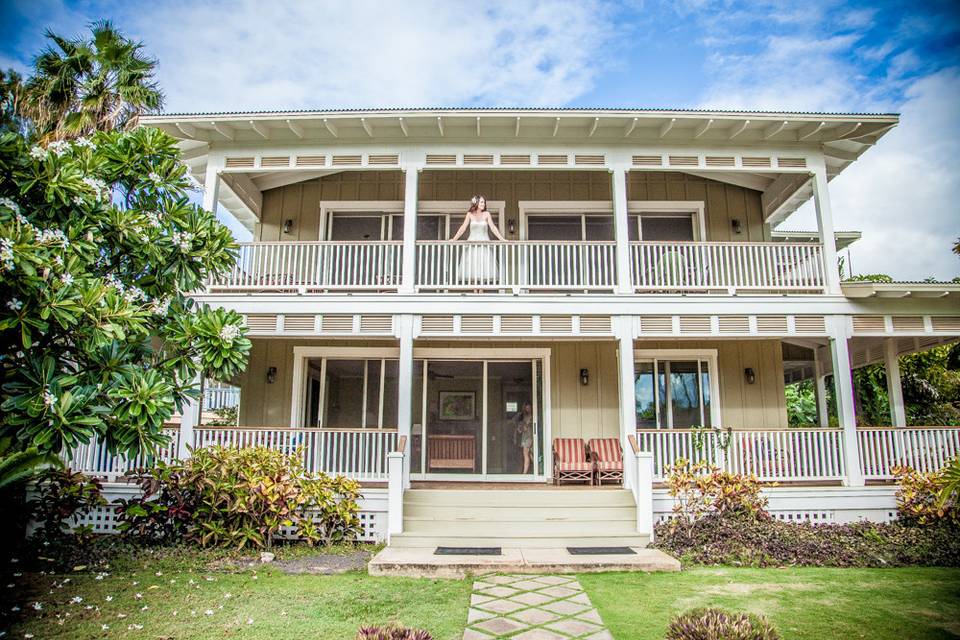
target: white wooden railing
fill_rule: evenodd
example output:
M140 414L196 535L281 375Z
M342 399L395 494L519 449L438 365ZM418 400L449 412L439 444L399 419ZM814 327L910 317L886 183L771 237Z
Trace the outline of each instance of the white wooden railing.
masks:
M480 289L612 290L616 287L616 267L615 242L561 242L513 241L505 242L426 241L417 242L416 269L417 288L431 290Z
M237 407L239 405L240 391L240 387L225 387L209 386L204 388L203 411L214 411L218 409Z
M163 429L163 434L169 437L169 443L159 449L155 456L139 456L132 458L116 455L109 452L105 443L94 437L89 443L79 445L71 452L62 456L65 463L71 470L106 479L112 481L132 470L148 466L155 460L169 462L176 458L179 445L180 429Z
M249 447L260 446L272 448L291 454L300 450L307 472L322 472L331 475L342 475L361 481L387 481L387 454L396 447L398 434L396 430L379 429L355 430L340 430L309 428L202 427L194 430L194 448L215 445L234 447Z
M821 246L817 244L730 242L631 242L631 273L633 289L640 291L766 290L782 291L821 291L825 285Z
M694 462L707 462L733 473L752 474L764 481L807 481L842 480L846 474L842 452L842 431L834 429L736 430L716 435L712 433L685 429L661 429L657 430L638 430L637 435L641 450L653 452L654 478L659 481L664 479L666 466L674 464L679 457Z
M221 277L210 279L207 290L281 291L356 290L396 290L400 284L402 243L397 241L367 242L341 242L315 241L311 242L264 242L240 244L237 259L232 269Z
M892 469L897 466L906 466L921 472L929 472L939 470L950 460L960 454L960 427L912 427L902 428L880 427L871 427L858 429L859 454L865 479L893 479Z

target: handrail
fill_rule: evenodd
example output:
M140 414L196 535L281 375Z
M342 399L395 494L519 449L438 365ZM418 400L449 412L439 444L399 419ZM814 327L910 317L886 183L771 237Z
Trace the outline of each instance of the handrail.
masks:
M706 435L717 433L721 435L728 433L775 432L797 433L802 432L840 432L843 430L838 427L826 427L822 428L810 427L805 427L801 428L721 428L717 431L701 429L681 428L667 428L637 429L636 433L698 433Z
M628 244L640 246L654 246L667 244L671 245L694 246L721 246L788 247L807 248L821 246L817 243L808 243L796 242L792 243L782 242L742 241L700 241L696 240L644 241L631 240Z
M299 240L295 241L261 241L241 242L235 243L240 247L274 245L307 245L330 246L357 245L381 245L402 246L403 242L399 241L383 240L384 241L364 240L312 240L304 241Z
M471 245L528 245L532 246L547 245L608 246L616 246L616 241L599 241L593 240L589 241L569 240L515 240L511 239L503 241L497 240L475 241L468 241L465 239L451 240L453 239L441 240L421 240L417 239L417 244L430 245L438 245L452 243L468 243Z
M628 441L631 446L632 450L635 455L639 455L640 451L639 445L636 436L631 434L632 435L628 435Z
M395 433L399 430L395 427L373 428L341 428L319 427L280 427L258 426L220 426L205 425L195 427L193 431L257 431L288 432L307 433L305 432L326 433Z
M392 453L404 453L406 449L407 439L407 435L399 436L397 443Z

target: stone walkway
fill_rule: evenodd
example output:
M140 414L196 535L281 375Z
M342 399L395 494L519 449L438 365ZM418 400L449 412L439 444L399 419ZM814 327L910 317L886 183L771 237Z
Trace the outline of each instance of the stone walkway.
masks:
M555 575L491 575L481 577L474 583L468 618L468 626L462 640L489 640L493 638L508 638L516 640L568 640L572 638L588 640L612 640L599 615L575 577Z

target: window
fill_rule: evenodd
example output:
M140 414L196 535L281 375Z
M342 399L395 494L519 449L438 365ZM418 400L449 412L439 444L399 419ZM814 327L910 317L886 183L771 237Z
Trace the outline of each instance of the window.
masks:
M553 240L568 241L611 241L615 239L613 214L605 213L566 213L562 214L534 213L526 215L527 239L549 241Z
M629 240L660 241L692 241L697 238L696 219L696 213L660 213L650 212L648 213L631 214L631 222L629 226Z
M328 228L327 239L334 241L377 241L390 239L391 218L390 214L379 212L331 212L328 221Z
M715 367L715 359L692 356L679 356L675 358L642 358L636 363L635 376L635 388L637 427L641 429L709 427L714 424L714 409L712 402L714 380L710 377Z
M312 383L307 386L307 425L341 429L376 428L396 428L398 423L397 395L398 391L398 361L389 359L344 359L322 358L307 360Z

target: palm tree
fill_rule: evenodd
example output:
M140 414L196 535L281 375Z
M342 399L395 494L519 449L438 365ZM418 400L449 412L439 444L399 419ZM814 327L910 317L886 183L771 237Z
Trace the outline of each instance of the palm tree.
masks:
M134 127L140 114L158 111L163 104L163 97L154 78L155 60L144 55L142 43L129 40L108 21L101 21L91 25L92 36L90 40L65 38L48 31L45 36L53 43L34 60L34 75L26 84L26 111L43 141L71 138L102 130L124 129Z

